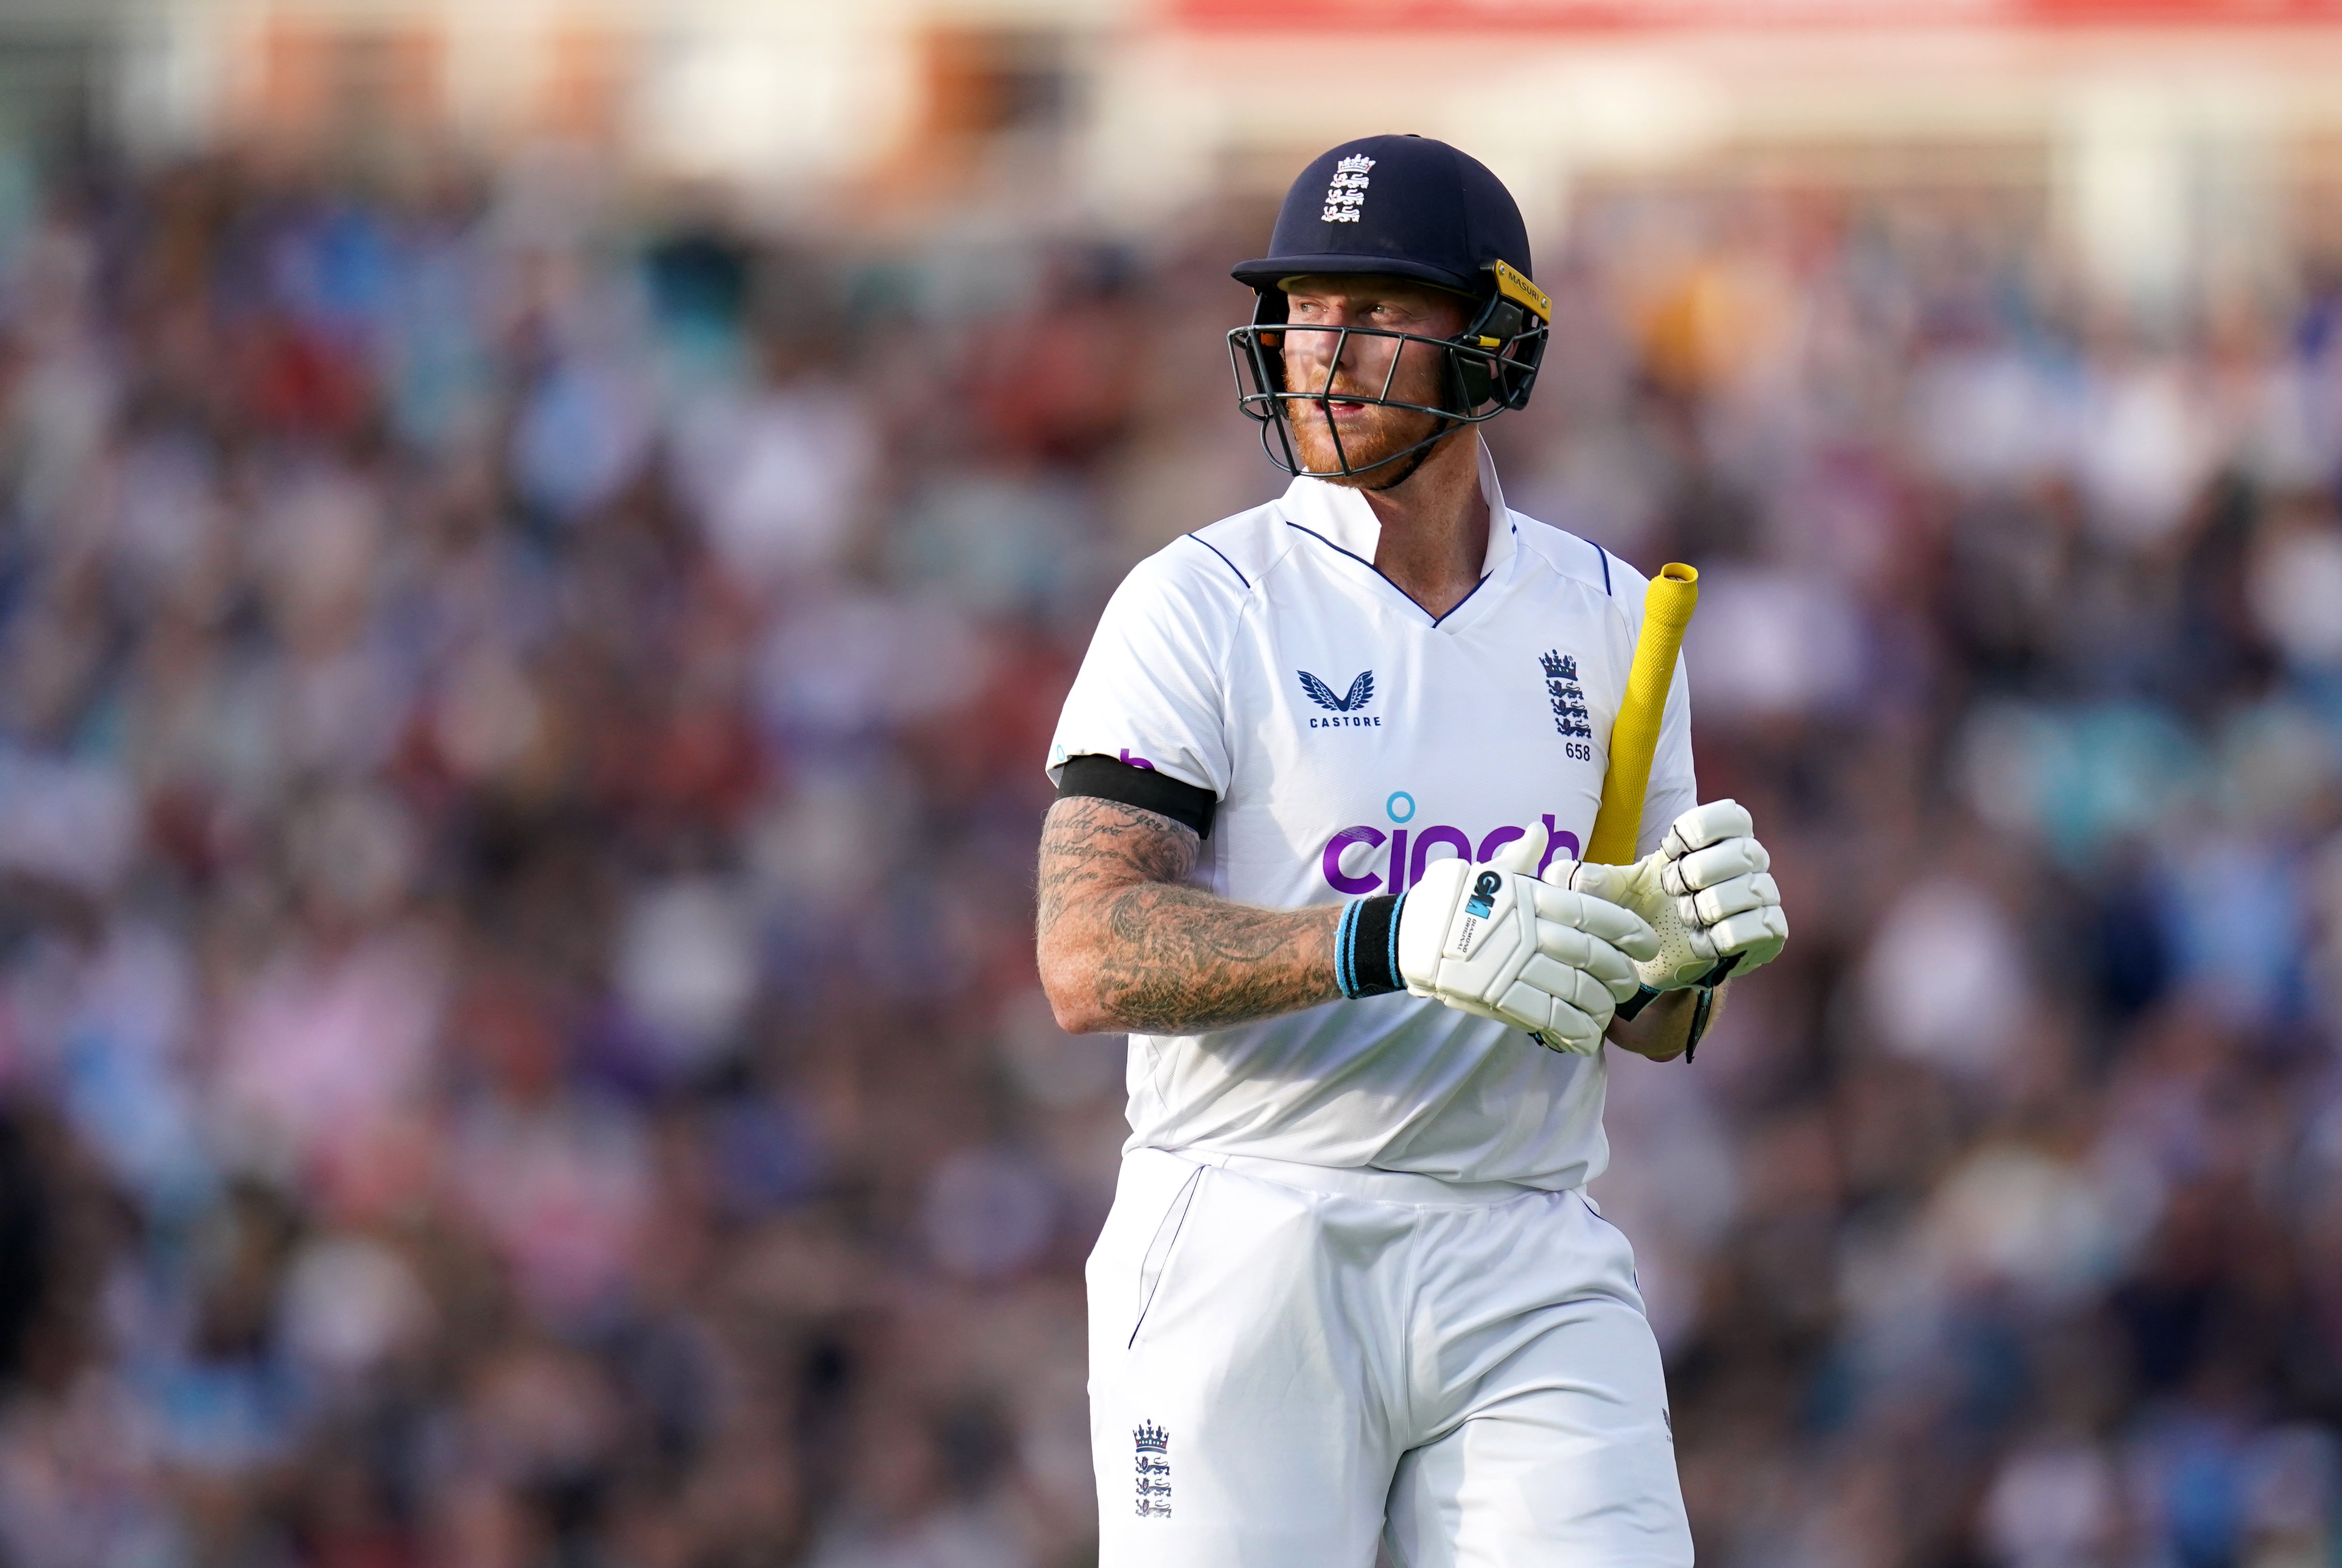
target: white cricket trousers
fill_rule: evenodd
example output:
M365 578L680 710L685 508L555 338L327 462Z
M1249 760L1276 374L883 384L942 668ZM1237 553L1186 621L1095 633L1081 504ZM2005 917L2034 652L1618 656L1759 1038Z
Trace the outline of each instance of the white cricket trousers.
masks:
M1234 1156L1138 1151L1125 1157L1114 1207L1087 1266L1093 1448L1101 1511L1101 1568L1372 1568L1379 1532L1401 1568L1686 1568L1694 1557L1676 1469L1659 1354L1635 1283L1630 1245L1580 1194Z

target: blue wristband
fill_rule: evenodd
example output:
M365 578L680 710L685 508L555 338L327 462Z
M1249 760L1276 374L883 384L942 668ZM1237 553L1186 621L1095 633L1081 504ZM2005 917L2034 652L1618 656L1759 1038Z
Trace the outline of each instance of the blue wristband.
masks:
M1336 929L1335 961L1337 987L1347 1000L1391 994L1406 987L1398 970L1397 940L1399 913L1405 895L1383 894L1356 899L1346 905Z

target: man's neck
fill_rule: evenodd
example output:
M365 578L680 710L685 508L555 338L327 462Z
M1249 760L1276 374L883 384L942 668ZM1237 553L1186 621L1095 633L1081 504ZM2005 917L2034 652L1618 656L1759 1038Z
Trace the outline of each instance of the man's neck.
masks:
M1363 491L1381 526L1373 564L1388 579L1435 618L1444 617L1477 585L1488 545L1489 513L1479 486L1477 433L1467 427L1443 440L1410 477L1388 491Z

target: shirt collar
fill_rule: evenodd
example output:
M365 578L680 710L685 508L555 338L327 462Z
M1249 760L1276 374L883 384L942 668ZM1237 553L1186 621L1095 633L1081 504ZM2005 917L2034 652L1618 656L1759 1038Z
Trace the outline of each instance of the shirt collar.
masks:
M1296 476L1284 497L1291 519L1365 562L1373 563L1380 534L1380 522L1369 503L1359 490L1306 476ZM1516 551L1516 529L1505 502L1491 454L1475 432L1479 486L1490 523L1480 575L1486 579L1511 564Z

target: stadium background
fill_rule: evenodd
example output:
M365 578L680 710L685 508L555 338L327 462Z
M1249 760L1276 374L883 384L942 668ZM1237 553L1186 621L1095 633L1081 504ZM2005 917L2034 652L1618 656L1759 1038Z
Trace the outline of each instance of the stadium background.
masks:
M1056 1031L1033 976L1029 887L1047 729L1105 593L1140 554L1276 488L1234 407L1220 335L1246 309L1226 276L1299 161L1340 136L1396 127L1452 136L1499 168L1528 208L1560 320L1534 408L1490 427L1515 504L1651 565L1687 558L1706 574L1692 650L1703 786L1752 804L1797 933L1689 1067L1617 1062L1604 1202L1634 1236L1671 1371L1683 1475L1705 1561L1729 1568L2306 1568L2334 1562L2342 1364L2342 15L2314 1L1981 0L1921 11L1887 0L751 5L8 4L0 28L0 1551L11 1568L1066 1568L1090 1559L1078 1267L1108 1198L1120 1126L1118 1044Z

